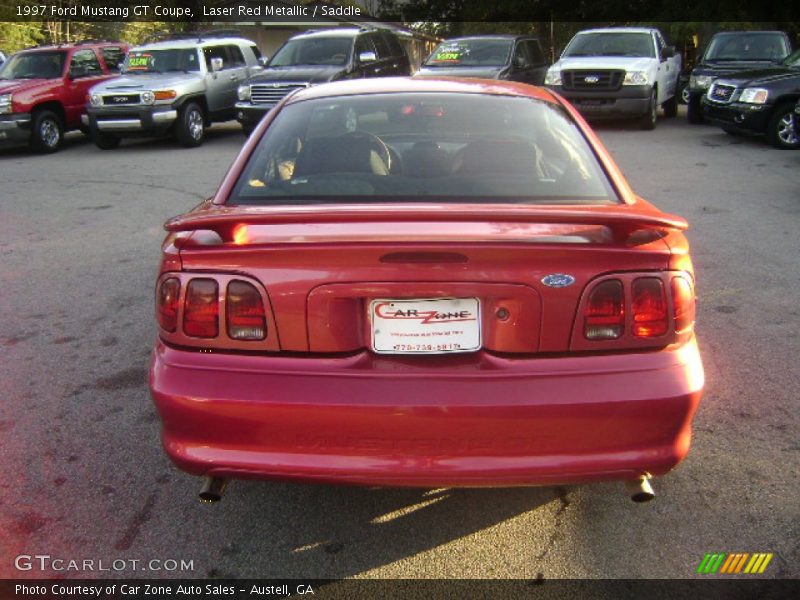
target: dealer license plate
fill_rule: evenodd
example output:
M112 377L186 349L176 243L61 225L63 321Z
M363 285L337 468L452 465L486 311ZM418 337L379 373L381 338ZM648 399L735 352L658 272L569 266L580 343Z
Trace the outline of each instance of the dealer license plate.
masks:
M442 298L436 299L401 300L383 299L372 300L369 307L372 332L372 348L376 353L393 354L439 354L477 351L481 346L480 305L478 298Z

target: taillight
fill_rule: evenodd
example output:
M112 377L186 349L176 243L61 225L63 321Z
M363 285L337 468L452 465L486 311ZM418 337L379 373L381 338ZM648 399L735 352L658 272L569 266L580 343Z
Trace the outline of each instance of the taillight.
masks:
M157 297L157 316L160 327L166 331L170 332L174 332L177 327L178 310L179 306L180 282L177 278L168 278L162 282L158 290Z
M218 336L218 321L219 311L218 288L217 282L212 279L196 278L189 281L186 293L184 309L183 328L186 335L203 338L212 338Z
M584 336L590 340L598 340L617 339L622 335L624 328L624 294L622 282L618 280L608 280L596 286L592 291L584 312Z
M684 277L674 277L671 282L671 289L673 301L673 311L674 325L676 333L681 333L691 328L695 320L695 300L691 284Z
M648 277L634 280L632 290L632 300L633 336L644 338L664 336L667 332L669 327L667 312L667 301L663 283L660 278Z
M228 337L239 340L263 340L266 335L266 317L262 298L256 287L249 283L235 279L227 285L226 306L226 321Z

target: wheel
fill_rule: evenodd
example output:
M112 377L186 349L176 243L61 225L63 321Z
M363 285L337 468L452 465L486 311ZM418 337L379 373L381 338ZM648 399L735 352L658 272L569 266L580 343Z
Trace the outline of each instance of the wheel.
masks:
M776 108L768 124L766 133L768 142L777 149L796 149L800 148L800 135L795 127L793 115L794 108L794 104L782 104Z
M190 102L183 107L176 123L176 136L179 143L185 147L196 147L203 143L205 136L205 125L203 112L201 108L195 103Z
M639 123L641 130L654 130L656 126L657 116L657 110L656 91L654 88L651 92L647 113L640 119Z
M703 124L705 119L702 112L702 108L700 104L700 96L690 96L687 105L687 114L688 122L692 124Z
M117 148L120 144L121 141L119 137L114 135L94 130L92 132L92 139L97 147L104 150L109 150Z
M678 111L678 100L677 96L674 96L668 100L662 106L664 110L665 117L672 118L677 117Z
M680 88L680 92L679 97L680 103L684 104L688 104L689 102L690 95L689 93L688 86L684 85L684 86Z
M52 153L57 151L63 143L63 125L60 118L56 113L46 110L34 112L30 144L31 148L36 152L43 153Z

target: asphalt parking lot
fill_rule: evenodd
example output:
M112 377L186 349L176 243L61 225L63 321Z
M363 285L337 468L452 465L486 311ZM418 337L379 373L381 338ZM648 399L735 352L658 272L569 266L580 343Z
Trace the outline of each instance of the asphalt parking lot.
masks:
M707 392L695 421L693 448L686 461L671 474L654 482L657 500L643 506L631 503L620 484L503 490L400 490L236 481L220 504L202 505L197 500L200 481L173 468L160 448L159 422L145 385L148 357L154 336L152 294L163 221L211 195L245 139L235 123L212 127L205 146L187 151L170 141L125 141L119 150L102 152L79 134L71 134L62 152L40 157L21 150L0 150L0 349L3 355L0 411L0 578L43 576L402 578L691 578L706 552L771 552L776 555L763 577L800 577L799 431L800 267L797 232L800 227L800 153L775 150L758 140L729 136L713 126L688 126L682 112L680 119L661 120L653 133L614 123L596 128L638 193L665 210L688 217L699 291L698 333L707 375ZM142 561L135 567L105 573L17 571L13 558L23 554L75 559ZM188 570L141 570L151 561L192 561Z

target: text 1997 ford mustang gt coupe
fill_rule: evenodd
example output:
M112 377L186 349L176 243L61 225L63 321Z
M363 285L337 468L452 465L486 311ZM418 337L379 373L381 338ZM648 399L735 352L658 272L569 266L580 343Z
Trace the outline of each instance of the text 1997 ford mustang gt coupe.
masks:
M314 86L287 97L257 127L213 199L168 222L155 297L159 331L150 369L150 388L162 421L166 453L181 469L208 478L201 498L218 500L229 477L423 487L541 485L610 479L631 482L638 500L653 497L647 479L670 471L686 454L705 378L694 336L695 292L683 218L665 214L635 195L594 133L571 107L549 91L510 82L390 78Z

